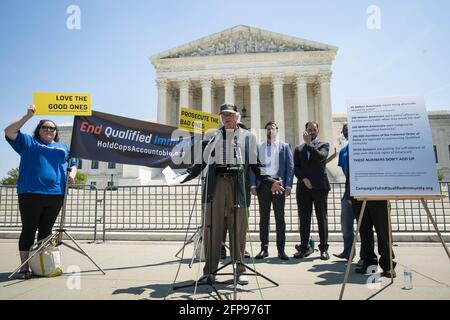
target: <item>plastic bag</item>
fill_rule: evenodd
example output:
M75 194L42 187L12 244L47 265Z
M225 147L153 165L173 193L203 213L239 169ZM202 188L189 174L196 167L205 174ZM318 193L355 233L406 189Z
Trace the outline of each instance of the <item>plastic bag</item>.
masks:
M51 241L46 244L44 248L43 248L29 261L29 265L32 271L33 275L45 277L53 277L60 276L63 272L61 262L61 257L59 248L55 245L56 238L55 241ZM37 250L38 250L42 243L49 239L47 238L34 243L30 250L30 257Z

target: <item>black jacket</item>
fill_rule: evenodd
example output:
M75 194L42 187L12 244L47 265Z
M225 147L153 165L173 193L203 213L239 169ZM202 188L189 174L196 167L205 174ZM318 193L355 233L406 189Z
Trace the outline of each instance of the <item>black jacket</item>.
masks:
M257 145L255 136L245 129L239 128L235 130L235 134L238 138L238 145L242 155L243 161L242 168L239 172L238 179L239 179L238 202L241 207L250 206L250 170L252 170L258 180L259 180L270 189L275 180L269 176L261 174L261 170L264 166L262 165L257 157ZM215 193L221 190L215 190L216 165L215 161L210 161L209 165L204 161L206 157L203 157L202 162L194 165L185 171L190 174L183 182L183 183L191 180L197 177L207 165L206 183L204 185L202 195L203 202L210 202L213 198ZM211 158L215 157L215 143L221 143L225 132L224 128L222 126L219 130L221 134L217 134L214 142L213 142L203 151L211 154ZM244 183L244 189L242 186Z
M297 146L294 153L294 167L295 175L298 179L297 186L297 193L305 192L308 190L304 184L302 179L307 178L310 180L314 190L330 190L330 186L326 171L326 162L329 152L329 144L324 142L317 141L316 143L304 144ZM308 151L310 155L308 160Z

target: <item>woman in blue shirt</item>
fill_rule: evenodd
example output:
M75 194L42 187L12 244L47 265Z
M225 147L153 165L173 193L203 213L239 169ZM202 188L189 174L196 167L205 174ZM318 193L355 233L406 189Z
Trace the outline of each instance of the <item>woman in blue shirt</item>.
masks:
M34 116L36 109L32 104L27 110L27 114L17 121L5 128L6 139L12 147L20 156L19 176L17 184L17 189L22 225L22 230L19 241L20 256L22 263L28 259L30 248L34 242L36 231L38 231L38 240L44 239L51 234L53 226L62 207L64 198L69 151L67 146L59 140L58 129L55 123L49 120L41 120L35 130L33 136L22 133L20 130L25 123ZM71 169L68 180L69 184L74 184L76 172L76 159L71 159L70 163ZM29 265L24 265L20 271L19 277L23 279L30 279Z

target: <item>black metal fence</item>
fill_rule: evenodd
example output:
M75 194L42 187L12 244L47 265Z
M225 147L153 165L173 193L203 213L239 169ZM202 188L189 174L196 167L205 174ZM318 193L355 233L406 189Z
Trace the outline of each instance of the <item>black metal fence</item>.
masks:
M101 222L101 217L98 219L98 209L102 201L98 196L98 191L95 186L87 185L77 185L69 188L66 203L66 209L65 226L69 228L80 230L93 231L95 236L97 233L97 227L99 222ZM16 186L0 186L0 230L17 230L21 228L21 221ZM56 221L55 225L60 225L61 214Z
M67 200L65 226L77 230L89 230L94 232L94 239L97 239L97 232L100 228L104 240L107 232L132 231L164 231L168 232L194 230L201 225L201 188L196 185L168 186L164 185L153 185L151 186L128 186L112 187L102 190L98 190L93 186L76 186L69 189ZM392 232L435 232L421 205L420 201L414 200L391 201L392 213ZM15 187L0 186L0 230L20 229L21 223ZM440 230L444 232L450 232L450 207L449 190L450 182L442 182L441 187L441 193L447 197L438 201L428 201L429 208L437 223ZM330 233L341 233L340 221L341 199L344 189L344 183L332 183L328 199L328 217ZM298 213L294 186L291 197L287 198L285 210L286 232L298 232L299 228ZM253 196L249 214L249 231L254 232L259 230L259 218L257 198ZM312 232L317 231L317 223L313 217L312 226ZM275 231L275 226L273 216L271 222L271 231Z

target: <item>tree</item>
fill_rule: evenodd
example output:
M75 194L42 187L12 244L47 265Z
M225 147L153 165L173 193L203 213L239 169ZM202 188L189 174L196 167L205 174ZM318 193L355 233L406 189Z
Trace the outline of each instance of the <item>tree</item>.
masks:
M87 174L82 172L79 169L76 174L75 180L75 184L78 185L84 185L86 184L88 179L88 175Z
M0 184L3 185L16 185L18 180L19 174L19 167L11 169L8 172L8 176L0 180Z
M442 170L438 170L438 179L439 181L443 181L445 176L444 172Z

